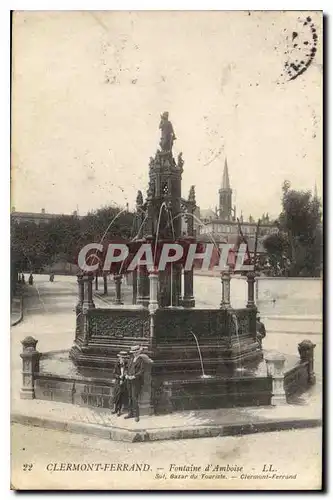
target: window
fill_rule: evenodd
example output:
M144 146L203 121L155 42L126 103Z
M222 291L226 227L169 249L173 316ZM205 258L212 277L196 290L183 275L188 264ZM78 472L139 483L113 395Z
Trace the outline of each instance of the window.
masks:
M169 192L168 183L166 182L164 182L162 186L162 194L165 196L169 194Z

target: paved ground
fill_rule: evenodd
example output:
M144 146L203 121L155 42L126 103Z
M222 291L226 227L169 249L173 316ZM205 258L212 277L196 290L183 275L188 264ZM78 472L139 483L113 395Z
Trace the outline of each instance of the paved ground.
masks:
M229 437L153 443L126 444L105 442L95 437L81 437L67 433L63 433L14 425L17 430L17 443L23 443L26 435L27 443L35 442L34 461L38 462L38 456L47 458L48 450L52 450L50 461L69 461L72 452L74 460L108 462L112 461L121 462L117 454L119 450L126 451L128 462L139 459L143 462L146 453L155 462L161 459L168 463L178 456L177 464L202 463L202 449L205 457L214 457L215 449L220 449L220 459L225 463L237 460L243 467L249 455L254 461L260 449L260 460L272 463L273 457L280 464L287 463L296 466L301 465L300 470L306 470L308 474L302 474L301 484L296 484L298 488L306 488L309 481L313 487L317 487L319 483L317 468L316 462L321 444L319 430L287 431L272 434L258 435L233 438ZM38 347L41 352L71 348L75 323L76 286L74 277L56 277L55 283L49 283L43 276L36 276L35 286L26 288L24 304L24 320L12 328L11 339L12 377L12 392L13 408L18 400L21 377L20 341L27 335L32 335L38 339ZM297 343L304 339L304 334L272 334L268 332L264 347L268 349L276 349L287 354L297 354ZM310 414L313 410L317 416L320 410L321 362L321 335L314 335L310 338L316 343L315 369L318 377L318 383L312 396L314 404L298 409L298 413ZM62 472L47 475L48 487L57 487L56 482L63 484ZM13 439L13 447L16 451L14 458L16 463L14 470L21 471L21 452L26 452L15 445L15 433ZM47 402L37 401L32 411L39 413L38 406L43 405L43 411L54 412L54 404ZM151 488L171 487L166 478L161 485L151 472ZM190 413L176 416L179 420L178 425L192 425ZM112 473L103 473L103 480L107 487L116 487ZM89 473L89 484L95 488L99 486L100 474ZM182 488L189 487L199 488L212 487L206 480L204 484L196 481L195 487L182 482ZM79 487L81 474L76 472L75 477L68 487ZM94 444L88 454L84 452L85 444L81 450L77 442ZM232 488L235 483L229 480L223 483L219 482L217 488ZM120 488L128 487L128 476L122 472ZM246 489L258 488L256 480L246 480ZM96 305L102 307L110 306L104 299L95 297ZM20 475L20 487L24 487L31 474ZM72 406L59 404L58 408L67 420L66 410ZM140 481L147 480L148 475L137 473L138 483L134 487L140 487ZM292 406L279 409L282 415L292 411ZM66 441L68 445L57 447L57 439ZM295 454L300 448L306 447L304 454L300 451L297 463ZM83 420L88 417L82 414L88 410L83 408L78 411ZM279 487L292 488L287 480ZM223 449L231 449L230 454L223 455ZM100 413L96 412L96 424L101 417ZM256 471L259 463L257 458L253 466ZM158 450L166 450L164 459ZM279 465L279 469L285 473L289 471ZM13 481L15 485L15 476L18 472L13 473ZM99 450L103 450L98 460ZM140 452L138 446L144 447ZM304 465L299 461L305 459ZM105 418L110 419L109 413ZM113 458L115 451L117 458ZM266 411L261 408L259 412Z
M16 325L22 320L23 316L23 307L22 296L24 288L20 285L18 285L16 290L15 295L12 299L11 304L11 326L15 326Z
M123 443L39 428L29 427L13 424L12 429L12 447L15 451L12 457L12 487L23 489L33 488L76 489L86 488L97 489L243 489L319 489L321 482L320 474L321 454L321 428L292 431L285 431L247 436L159 442L155 443ZM106 464L118 464L131 466L135 464L147 464L150 470L143 472L134 472L103 470ZM67 472L63 470L69 464L89 464L101 464L98 471ZM247 479L245 475L265 475L263 468L266 463L266 470L272 467L275 471L268 474L297 476L289 479L268 478L264 479ZM178 467L183 465L201 467L202 471L194 473L198 478L191 478L191 472L170 471L171 464ZM242 471L213 472L214 466L225 467L228 465L234 467L243 467ZM209 471L203 480L204 469L209 465ZM171 474L178 475L173 480ZM214 473L216 478L211 478Z

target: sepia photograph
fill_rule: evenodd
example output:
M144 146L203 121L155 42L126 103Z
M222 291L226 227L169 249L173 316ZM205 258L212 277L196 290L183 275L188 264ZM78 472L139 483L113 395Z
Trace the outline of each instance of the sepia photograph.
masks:
M323 220L323 11L123 10L14 10L11 14L10 369L11 490L70 490L143 491L183 490L226 491L323 490L323 281L324 269Z

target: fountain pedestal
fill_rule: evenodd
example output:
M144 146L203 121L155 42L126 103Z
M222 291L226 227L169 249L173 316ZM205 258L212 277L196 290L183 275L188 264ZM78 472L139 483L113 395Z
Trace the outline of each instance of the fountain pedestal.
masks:
M146 266L138 266L137 275L138 276L137 281L137 298L136 303L139 305L143 305L144 307L148 307L149 301L149 281L148 272Z
M229 309L231 308L230 297L230 288L231 276L229 271L225 271L221 273L222 292L222 296L221 303L220 305L221 309Z
M122 279L122 275L116 275L114 276L115 286L115 297L114 304L118 305L122 305L123 304L121 296L121 289Z
M187 270L189 271L184 270L184 295L182 301L182 306L186 308L191 308L195 307L195 299L193 293L193 270Z
M247 308L251 308L255 307L254 291L255 283L255 273L253 272L248 272L247 274L248 294Z
M159 306L158 305L158 271L156 270L152 270L149 274L150 287L150 291L149 304L148 308L151 313L157 310Z
M286 358L283 354L276 352L272 352L265 355L265 360L267 367L267 373L272 379L272 392L271 405L277 405L286 404L286 395L284 387L284 366Z

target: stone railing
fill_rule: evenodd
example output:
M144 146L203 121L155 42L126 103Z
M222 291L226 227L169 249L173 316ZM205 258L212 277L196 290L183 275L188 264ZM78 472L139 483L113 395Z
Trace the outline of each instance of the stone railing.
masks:
M309 340L305 340L298 344L298 349L300 357L299 363L288 371L284 371L284 367L286 359L284 355L278 352L268 352L265 357L267 369L267 375L272 378L272 393L271 404L276 405L285 404L287 401L287 397L298 392L302 392L315 383L314 364L314 351L315 345Z

